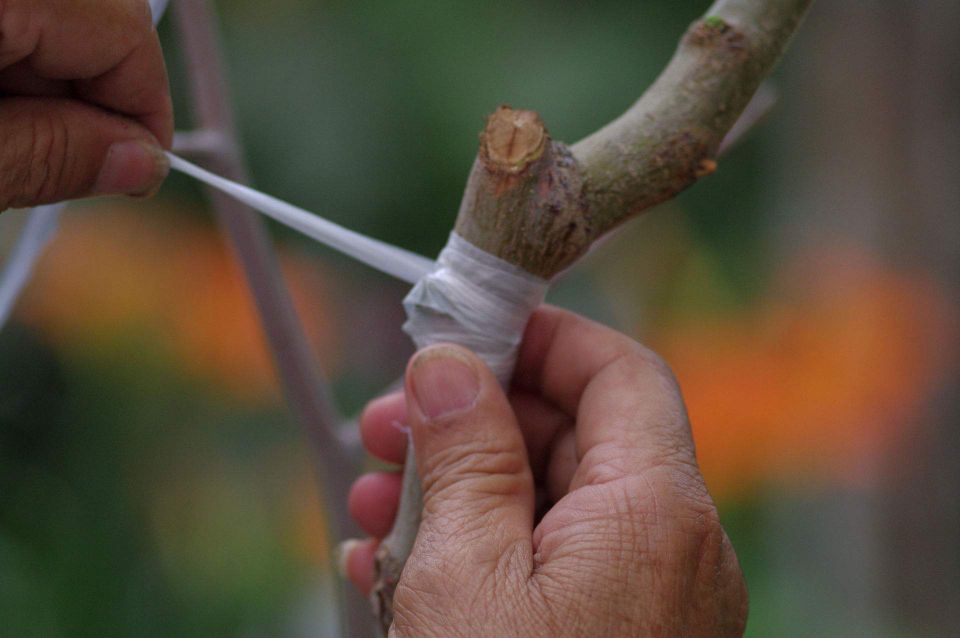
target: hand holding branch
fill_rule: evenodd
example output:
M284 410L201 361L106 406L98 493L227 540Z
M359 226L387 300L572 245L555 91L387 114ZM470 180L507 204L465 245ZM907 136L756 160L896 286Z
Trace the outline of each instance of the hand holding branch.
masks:
M566 312L544 306L533 315L525 335L511 393L507 397L489 370L470 351L454 346L433 346L418 353L407 368L405 390L370 403L360 423L368 451L390 462L403 461L407 436L395 424L409 423L423 492L423 520L393 602L393 630L397 636L739 636L746 622L747 596L740 568L698 469L685 408L674 378L661 358L624 335ZM400 491L400 475L377 472L358 479L350 496L351 512L373 539L353 544L344 558L347 575L363 591L373 586L373 557L377 541L392 527Z

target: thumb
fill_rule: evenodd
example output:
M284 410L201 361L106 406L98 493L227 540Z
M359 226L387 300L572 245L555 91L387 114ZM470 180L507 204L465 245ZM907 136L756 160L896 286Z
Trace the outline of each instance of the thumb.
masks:
M133 121L75 100L54 98L3 98L0 102L0 212L10 207L24 207L101 194L148 195L158 187L170 169L157 139L145 128Z
M501 560L508 552L532 564L531 547L534 507L533 480L523 439L514 414L502 389L490 369L469 350L451 345L438 345L421 350L411 361L406 373L406 398L415 454L423 489L424 507L418 542L428 538L430 554L472 565L503 565Z

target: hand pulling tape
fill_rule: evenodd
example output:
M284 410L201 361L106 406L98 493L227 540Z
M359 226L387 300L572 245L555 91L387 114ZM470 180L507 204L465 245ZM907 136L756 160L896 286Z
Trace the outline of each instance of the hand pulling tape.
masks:
M0 273L0 330L4 326L24 288L29 281L36 264L46 247L56 234L60 216L67 204L61 203L36 207L29 212L27 222L17 243ZM162 19L169 4L169 0L148 0L155 26Z

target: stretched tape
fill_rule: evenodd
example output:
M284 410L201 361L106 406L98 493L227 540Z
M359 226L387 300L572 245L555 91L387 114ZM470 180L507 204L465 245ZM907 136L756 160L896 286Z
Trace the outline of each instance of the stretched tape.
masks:
M324 244L380 271L412 284L433 269L434 262L422 256L350 230L305 210L266 194L216 175L168 152L168 156L172 168L191 176L223 192L268 216Z

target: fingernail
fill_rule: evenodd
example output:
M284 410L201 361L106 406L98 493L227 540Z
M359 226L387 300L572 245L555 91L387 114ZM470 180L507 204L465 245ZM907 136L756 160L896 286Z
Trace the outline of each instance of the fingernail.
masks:
M145 141L133 140L113 144L108 151L94 188L94 193L102 195L113 194L122 194L136 196L149 196L156 192L169 172L169 162L160 148Z
M335 557L337 570L341 577L347 578L347 569L350 553L359 545L361 541L357 539L348 539L337 545Z
M446 347L440 346L427 349L417 355L411 366L413 393L422 414L429 419L434 419L469 409L475 404L479 393L479 378L473 365L457 351Z

